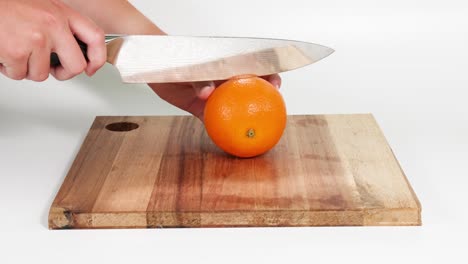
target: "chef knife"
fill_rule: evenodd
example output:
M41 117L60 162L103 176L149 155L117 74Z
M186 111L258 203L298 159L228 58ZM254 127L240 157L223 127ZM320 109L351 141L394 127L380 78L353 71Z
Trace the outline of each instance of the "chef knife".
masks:
M261 76L284 72L305 66L318 61L334 52L334 50L328 47L312 43L290 40L258 38L226 37L197 37L175 36L139 35L106 35L107 57L107 62L115 66L120 73L123 82L130 83L154 83L187 82L228 79L236 75L251 74ZM51 66L59 66L60 62L57 54L51 54ZM80 41L78 41L83 52L86 57L86 45Z

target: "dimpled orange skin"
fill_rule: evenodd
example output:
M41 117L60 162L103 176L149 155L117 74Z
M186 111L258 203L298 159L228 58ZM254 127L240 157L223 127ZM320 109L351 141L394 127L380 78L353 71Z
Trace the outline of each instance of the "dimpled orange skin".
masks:
M286 126L286 121L287 117L285 103L280 93L272 84L261 78L254 76L242 76L230 79L222 84L210 95L205 106L204 113L204 122L207 133L212 140L219 148L232 155L244 158L253 157L264 153L274 147L280 139Z

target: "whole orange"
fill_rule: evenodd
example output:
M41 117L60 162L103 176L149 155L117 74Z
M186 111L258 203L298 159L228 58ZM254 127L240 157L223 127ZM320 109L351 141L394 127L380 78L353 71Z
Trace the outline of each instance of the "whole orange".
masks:
M286 126L286 109L284 101L280 93L272 84L261 78L254 76L240 76L228 80L215 89L208 99L204 111L204 122L206 130L209 136L217 146L226 152L238 157L251 157L263 154L275 146L280 139Z

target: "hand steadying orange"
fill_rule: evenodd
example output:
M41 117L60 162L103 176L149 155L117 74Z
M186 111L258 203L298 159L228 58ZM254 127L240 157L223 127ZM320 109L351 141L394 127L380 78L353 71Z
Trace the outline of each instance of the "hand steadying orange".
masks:
M214 90L216 86L224 82L225 81L217 81L213 82L182 83L156 84L148 84L156 94L164 100L173 105L194 115L203 121L205 105L208 98ZM279 89L281 85L281 79L279 75L275 74L264 77L263 78Z

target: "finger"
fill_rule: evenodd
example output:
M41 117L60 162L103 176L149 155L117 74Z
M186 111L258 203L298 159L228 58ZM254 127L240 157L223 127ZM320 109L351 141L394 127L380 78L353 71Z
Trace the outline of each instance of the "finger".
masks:
M217 87L221 85L222 84L228 80L216 80L218 81L214 81L215 87Z
M91 77L97 70L103 66L106 61L106 56L105 36L103 31L88 18L80 15L72 11L72 14L69 18L69 25L72 32L79 39L83 42L87 44L87 56L89 60L88 64L86 68L86 74Z
M262 76L262 78L266 80L276 87L278 90L281 86L281 81L282 83L281 77L277 74L272 74L274 75Z
M212 81L209 81L205 82L196 82L192 83L192 86L198 98L204 100L208 99L208 98L214 90L215 88L215 83Z
M46 80L49 76L50 70L50 49L45 48L45 49L34 50L30 57L28 64L28 73L26 78L30 80L35 81L41 82Z
M54 37L55 48L51 51L56 52L62 65L51 69L51 72L57 80L67 80L83 72L87 65L86 61L78 44L72 34L68 31L69 32L59 33Z
M28 65L28 57L24 57L10 64L9 63L3 64L2 74L3 73L8 77L15 80L22 80L27 77Z

